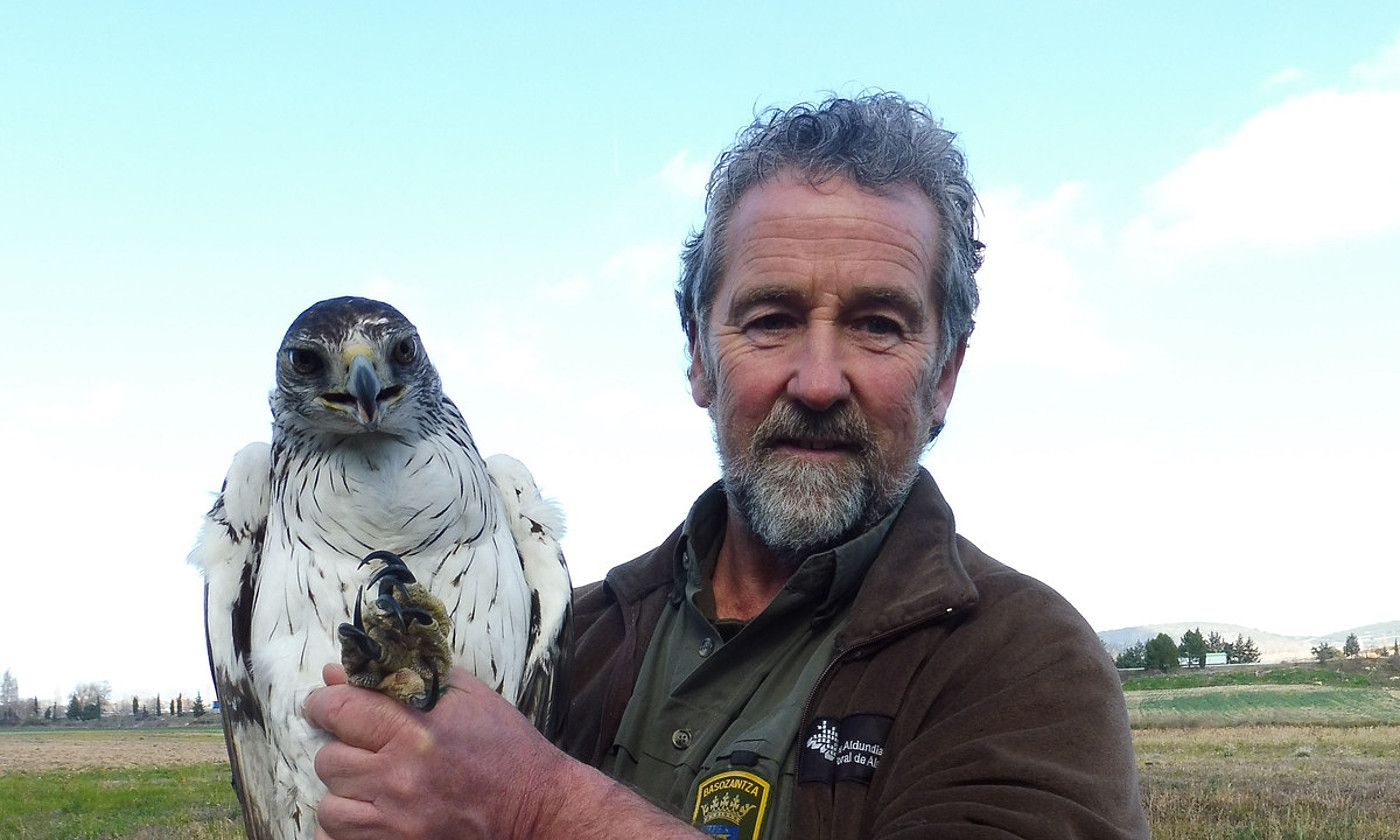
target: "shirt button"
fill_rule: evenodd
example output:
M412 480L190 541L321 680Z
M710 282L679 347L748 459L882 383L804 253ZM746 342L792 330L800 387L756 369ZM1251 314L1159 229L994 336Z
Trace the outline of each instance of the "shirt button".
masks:
M699 647L698 652L702 658L707 657L713 652L715 647L713 639L709 637L704 638Z
M692 743L693 739L690 731L684 728L675 730L672 734L671 741L674 747L681 750L687 749Z

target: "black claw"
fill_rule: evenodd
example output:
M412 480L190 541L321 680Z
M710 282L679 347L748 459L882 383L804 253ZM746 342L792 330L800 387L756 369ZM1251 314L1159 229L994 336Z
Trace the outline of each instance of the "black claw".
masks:
M382 647L361 629L347 623L342 623L339 627L339 634L342 640L353 642L369 660L378 661L382 654Z
M407 622L405 618L405 614L398 602L389 595L383 595L375 601L376 606L386 613L392 614L396 618L401 629L407 630Z
M362 586L358 591L354 604L353 621L353 627L358 630L363 631L364 626L362 621L361 606L361 601L363 597L364 590Z
M380 584L380 594L386 594L396 584L402 587L416 582L415 576L405 567L401 568L395 567L386 567L381 569L372 576L368 585L372 586L376 584Z
M422 707L422 711L429 712L434 708L439 698L440 690L440 683L439 674L436 666L433 665L431 687L425 705Z
M382 560L388 565L405 566L404 561L397 555L392 552L385 550L376 550L365 556L359 564L360 568L376 560Z
M425 626L431 626L434 622L433 616L426 610L419 608L402 609L402 616L408 620L414 621Z

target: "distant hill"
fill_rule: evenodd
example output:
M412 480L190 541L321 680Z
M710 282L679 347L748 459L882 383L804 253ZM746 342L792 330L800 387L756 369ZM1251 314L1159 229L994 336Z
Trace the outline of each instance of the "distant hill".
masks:
M1108 649L1116 653L1139 642L1145 642L1164 632L1177 641L1185 631L1199 628L1203 635L1208 636L1213 631L1232 642L1239 635L1252 639L1260 651L1262 663L1270 663L1311 657L1311 648L1324 641L1339 649L1349 634L1356 634L1363 651L1369 651L1383 644L1389 646L1400 636L1400 621L1386 622L1337 631L1323 636L1285 636L1245 626L1218 622L1194 621L1121 628L1099 632L1098 636Z
M1367 625L1339 631L1318 638L1331 643L1335 646L1340 648L1348 635L1354 633L1357 637L1363 651L1368 651L1383 645L1388 646L1393 645L1400 636L1400 621L1393 621Z

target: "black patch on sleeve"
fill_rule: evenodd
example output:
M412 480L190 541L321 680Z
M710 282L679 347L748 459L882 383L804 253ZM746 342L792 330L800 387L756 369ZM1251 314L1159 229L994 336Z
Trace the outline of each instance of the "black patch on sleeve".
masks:
M809 725L799 746L797 782L830 784L843 781L856 782L869 785L883 757L886 741L893 722L890 716L871 714L853 714L842 719L828 718L816 718Z
M892 717L870 714L856 714L848 716L841 721L839 745L835 758L835 781L853 781L868 785L873 777L883 757L886 739L893 722Z

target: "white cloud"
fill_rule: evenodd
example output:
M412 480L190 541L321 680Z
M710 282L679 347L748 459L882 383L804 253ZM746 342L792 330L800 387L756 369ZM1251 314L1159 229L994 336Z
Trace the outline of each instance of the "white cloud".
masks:
M599 274L602 281L620 285L615 289L630 296L646 295L648 305L660 301L668 308L672 305L671 290L674 285L679 267L679 257L675 242L643 242L624 246L607 259L601 268Z
M986 215L982 237L988 244L986 262L978 277L982 299L972 351L979 364L1058 369L1085 374L1104 374L1125 368L1126 354L1107 339L1082 292L1081 266L1090 262L1085 256L1101 248L1104 234L1084 208L1084 184L1063 183L1046 200L1030 200L1016 191L988 190L981 199Z
M1298 96L1256 114L1220 143L1200 151L1145 190L1146 211L1128 227L1128 245L1167 262L1180 255L1242 247L1293 250L1400 230L1400 155L1400 91L1364 90L1349 92L1327 89Z
M1287 86L1300 82L1304 77L1303 71L1295 67L1287 67L1275 73L1265 80L1264 87L1269 88Z
M592 290L592 284L587 278L579 275L573 275L557 282L542 287L541 294L547 301L557 304L571 304L585 300Z
M1352 67L1351 75L1353 79L1364 86L1373 87L1388 87L1400 84L1400 36L1397 36L1394 42L1381 51L1375 58Z
M655 177L662 184L680 196L690 199L704 198L713 163L707 160L691 160L689 151L681 151L669 160Z

